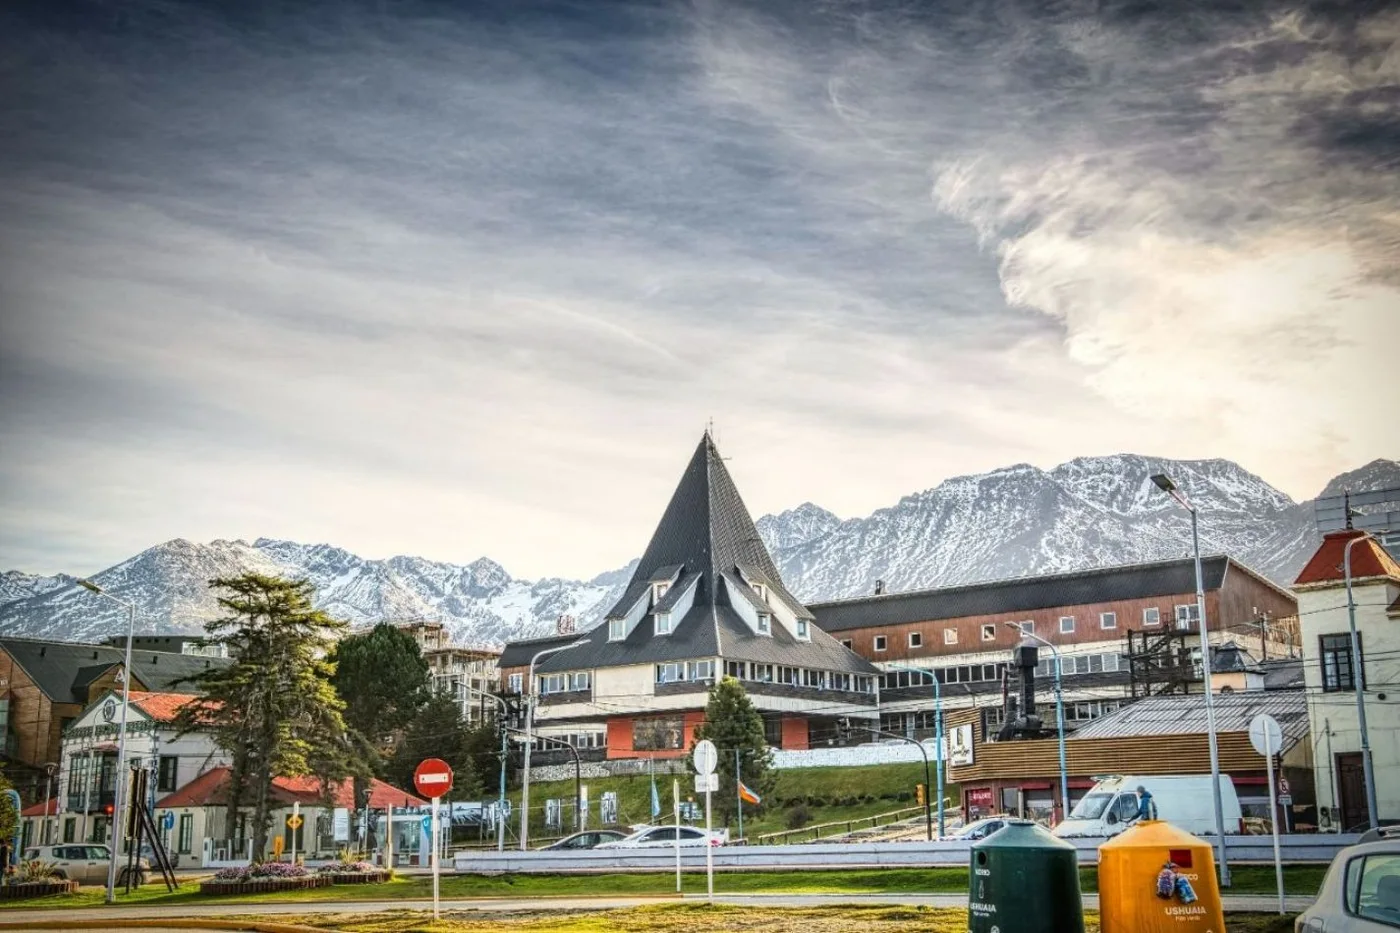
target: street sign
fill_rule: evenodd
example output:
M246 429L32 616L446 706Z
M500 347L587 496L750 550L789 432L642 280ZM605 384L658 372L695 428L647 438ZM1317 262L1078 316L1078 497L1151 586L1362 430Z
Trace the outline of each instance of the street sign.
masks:
M300 815L293 814L288 816L286 819L286 824L288 828L294 831L300 828L303 824L304 820Z
M175 815L171 812L168 811L162 815L161 822L164 829L168 831L174 827L175 821Z
M695 788L697 793L715 792L718 791L718 775L713 773L708 774L697 774L695 777Z
M709 740L701 740L695 747L693 754L694 767L697 774L704 775L713 774L716 770L718 755L715 745Z
M413 779L415 788L421 796L428 798L440 798L451 791L453 784L453 773L451 767L441 759L429 758L421 762L415 770Z
M1277 754L1281 751L1282 739L1282 731L1277 721L1270 715L1262 713L1255 716L1251 722L1249 731L1251 744L1254 750L1260 755L1266 757Z

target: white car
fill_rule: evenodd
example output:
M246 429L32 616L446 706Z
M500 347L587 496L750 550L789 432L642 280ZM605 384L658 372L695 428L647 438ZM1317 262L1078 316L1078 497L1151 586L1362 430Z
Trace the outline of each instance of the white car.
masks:
M974 841L982 839L1005 827L1011 817L988 817L976 820L954 832L949 838L959 840Z
M694 827L682 826L678 829L673 826L656 826L642 829L621 839L596 845L595 850L650 848L670 848L677 845L685 847L710 845L717 846L724 844L726 836L724 832L710 832Z
M39 861L53 864L56 877L87 884L106 885L110 851L106 845L83 844L72 843L59 845L35 846L25 849L23 856L26 861ZM132 883L137 886L145 884L150 867L147 859L139 857ZM117 886L126 886L128 872L127 861L124 855L118 862Z
M1315 903L1296 919L1295 933L1382 933L1400 928L1400 836L1381 830L1373 830L1364 834L1357 845L1342 849L1331 863Z

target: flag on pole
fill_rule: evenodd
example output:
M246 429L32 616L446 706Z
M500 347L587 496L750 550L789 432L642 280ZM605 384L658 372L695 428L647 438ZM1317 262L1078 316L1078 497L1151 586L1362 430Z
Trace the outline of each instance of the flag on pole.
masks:
M653 819L658 818L662 811L658 791L654 773L651 778L651 815Z
M756 805L760 804L761 800L760 796L750 789L740 780L738 786L740 800L752 805Z

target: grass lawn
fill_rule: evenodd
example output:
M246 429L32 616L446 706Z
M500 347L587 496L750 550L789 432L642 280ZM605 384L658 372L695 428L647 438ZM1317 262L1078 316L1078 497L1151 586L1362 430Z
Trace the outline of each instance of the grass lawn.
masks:
M915 787L924 781L923 763L901 763L875 766L789 769L777 772L775 789L757 811L745 806L744 833L747 837L789 829L790 814L801 803L813 824L864 817L916 806ZM650 778L644 773L585 780L594 817L603 793L611 791L618 794L619 823L629 825L650 821ZM565 823L572 826L573 780L531 783L531 840L557 835L557 831L546 831L542 821L545 799L556 798L563 801ZM671 782L679 777L683 799L694 797L691 775L657 774L656 782L666 818L670 818ZM952 798L949 808L957 806L961 798L957 788L949 784L944 795ZM516 808L520 802L518 789L508 795Z
M967 916L963 910L899 907L826 907L799 909L770 909L716 905L684 904L560 915L554 914L483 916L448 915L435 923L429 914L396 912L392 914L298 918L298 922L350 933L594 933L625 930L629 933L724 933L729 930L750 933L843 933L857 928L864 933L899 933L916 930L925 933L966 933ZM1227 933L1291 933L1293 919L1271 915L1231 915ZM1097 916L1086 914L1086 933L1098 933Z
M716 890L721 893L860 894L958 893L966 890L967 871L959 868L717 873ZM674 893L674 875L652 873L595 875L443 875L440 888L443 898L580 896L669 895ZM212 902L233 903L348 901L431 898L431 878L411 875L378 885L351 885L236 897L199 895L197 883L188 883L172 895L160 884L149 884L133 895L119 895L119 904L146 905ZM102 902L102 889L90 886L75 894L33 900L0 902L0 909L97 907ZM1267 866L1236 866L1232 894L1269 894L1274 892L1273 869ZM1325 870L1324 866L1290 866L1285 869L1285 887L1289 894L1315 895ZM702 893L706 887L703 873L686 872L682 888L688 893ZM1096 891L1096 872L1086 868L1081 874L1081 887L1087 894Z

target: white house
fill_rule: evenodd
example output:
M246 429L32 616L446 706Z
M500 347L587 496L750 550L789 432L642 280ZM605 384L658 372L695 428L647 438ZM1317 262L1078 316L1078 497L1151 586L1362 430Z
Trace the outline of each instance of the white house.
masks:
M108 691L87 708L63 733L58 788L54 806L56 826L50 831L58 842L107 842L114 799L121 703L121 694ZM127 724L127 757L132 766L151 770L152 799L175 791L209 770L227 763L227 755L218 748L210 735L197 731L180 736L173 720L181 707L197 698L188 694L131 692Z
M1318 772L1315 779L1319 808L1325 808L1332 829L1352 829L1366 824L1368 818L1356 693L1359 669L1375 778L1379 821L1386 823L1400 821L1400 692L1394 685L1400 682L1400 565L1376 540L1364 532L1351 530L1329 534L1295 581L1305 658L1305 679L1310 702L1310 728ZM1344 566L1344 549L1351 540L1351 576L1360 659L1358 666L1352 656Z

